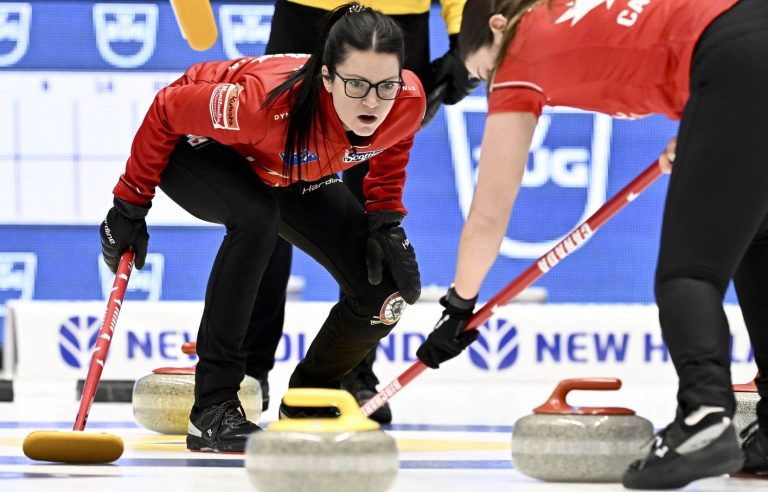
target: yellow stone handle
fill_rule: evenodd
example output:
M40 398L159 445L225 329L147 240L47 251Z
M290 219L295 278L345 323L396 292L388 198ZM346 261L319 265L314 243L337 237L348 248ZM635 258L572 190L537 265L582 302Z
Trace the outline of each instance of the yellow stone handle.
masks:
M284 397L285 403L290 406L307 407L328 407L332 406L338 408L341 417L356 415L364 415L354 398L348 391L340 390L317 388L296 388L294 389L289 389Z
M336 407L340 414L338 418L314 418L284 419L273 423L269 426L269 430L320 432L342 432L375 430L379 428L378 424L365 416L352 395L346 391L342 390L315 388L295 388L288 390L283 399L284 403L289 406L304 407Z
M218 32L212 8L209 0L172 0L170 2L183 35L190 47L196 50L201 51L207 50L215 43L218 36Z

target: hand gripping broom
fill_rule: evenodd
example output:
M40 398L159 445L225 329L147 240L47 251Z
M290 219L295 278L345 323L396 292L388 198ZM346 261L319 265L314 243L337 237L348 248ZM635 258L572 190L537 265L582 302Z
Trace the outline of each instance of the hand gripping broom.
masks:
M32 460L71 463L105 463L115 461L123 454L124 446L121 437L106 433L89 433L83 432L107 357L110 344L120 312L128 281L133 268L134 252L130 250L122 254L107 306L106 313L100 328L83 389L78 414L72 431L36 431L29 434L23 442L23 453Z

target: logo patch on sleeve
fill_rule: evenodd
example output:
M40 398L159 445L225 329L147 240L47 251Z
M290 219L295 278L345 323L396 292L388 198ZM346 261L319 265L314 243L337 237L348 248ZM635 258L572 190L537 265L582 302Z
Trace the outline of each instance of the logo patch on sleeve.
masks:
M210 112L214 129L239 130L238 114L239 102L239 96L243 89L239 84L219 84L213 90L210 101Z

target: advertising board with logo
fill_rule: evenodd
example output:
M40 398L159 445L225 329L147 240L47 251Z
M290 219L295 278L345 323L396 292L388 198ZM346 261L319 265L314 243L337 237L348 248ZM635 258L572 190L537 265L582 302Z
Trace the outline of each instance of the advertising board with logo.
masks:
M479 380L488 381L553 382L568 377L618 377L627 382L675 382L675 374L660 333L655 306L644 305L559 305L513 305L500 309L495 317L480 326L479 339L457 358L443 365L433 377L441 381L465 383ZM104 309L103 302L64 302L12 301L10 317L13 343L5 347L7 358L18 362L5 369L18 380L67 381L82 378L87 368ZM195 364L196 357L182 354L181 344L195 339L202 308L201 302L126 302L121 311L104 371L104 379L136 379L160 366L186 367ZM383 381L396 377L416 360L416 350L428 334L442 309L437 303L421 302L403 309L401 321L379 345L376 372ZM284 333L276 352L276 365L269 378L277 385L285 384L295 366L304 356L332 304L324 302L289 302ZM732 333L731 361L734 381L749 381L755 374L754 358L739 309L730 306L727 311Z

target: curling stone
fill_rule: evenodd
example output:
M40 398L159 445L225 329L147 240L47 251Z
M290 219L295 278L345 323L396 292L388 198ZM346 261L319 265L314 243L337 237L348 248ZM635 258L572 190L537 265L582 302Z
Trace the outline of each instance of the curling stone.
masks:
M324 389L290 389L283 400L289 406L337 407L340 415L335 418L284 419L271 424L267 431L252 434L247 443L245 465L252 484L261 492L360 492L384 492L392 486L398 471L398 452L394 439L380 430L379 425L365 417L352 395L345 391Z
M140 378L133 387L132 404L134 416L138 424L150 430L165 434L186 434L188 429L189 414L194 402L195 366L183 368L166 367L153 370L152 374ZM238 397L243 406L247 418L256 424L261 416L262 402L261 387L257 379L246 376L241 383ZM185 354L194 354L195 346L186 343L182 349Z
M757 405L760 399L754 379L753 381L745 384L737 384L733 385L733 389L736 402L736 409L733 421L739 443L741 445L743 438L740 433L753 422L757 419Z
M631 462L642 457L653 432L653 427L650 421L636 415L632 409L612 407L572 407L566 401L566 395L573 390L618 390L621 386L621 380L613 378L562 379L545 404L534 409L532 414L518 420L513 429L511 452L514 467L525 475L545 481L566 482L612 482L621 481L622 475Z

